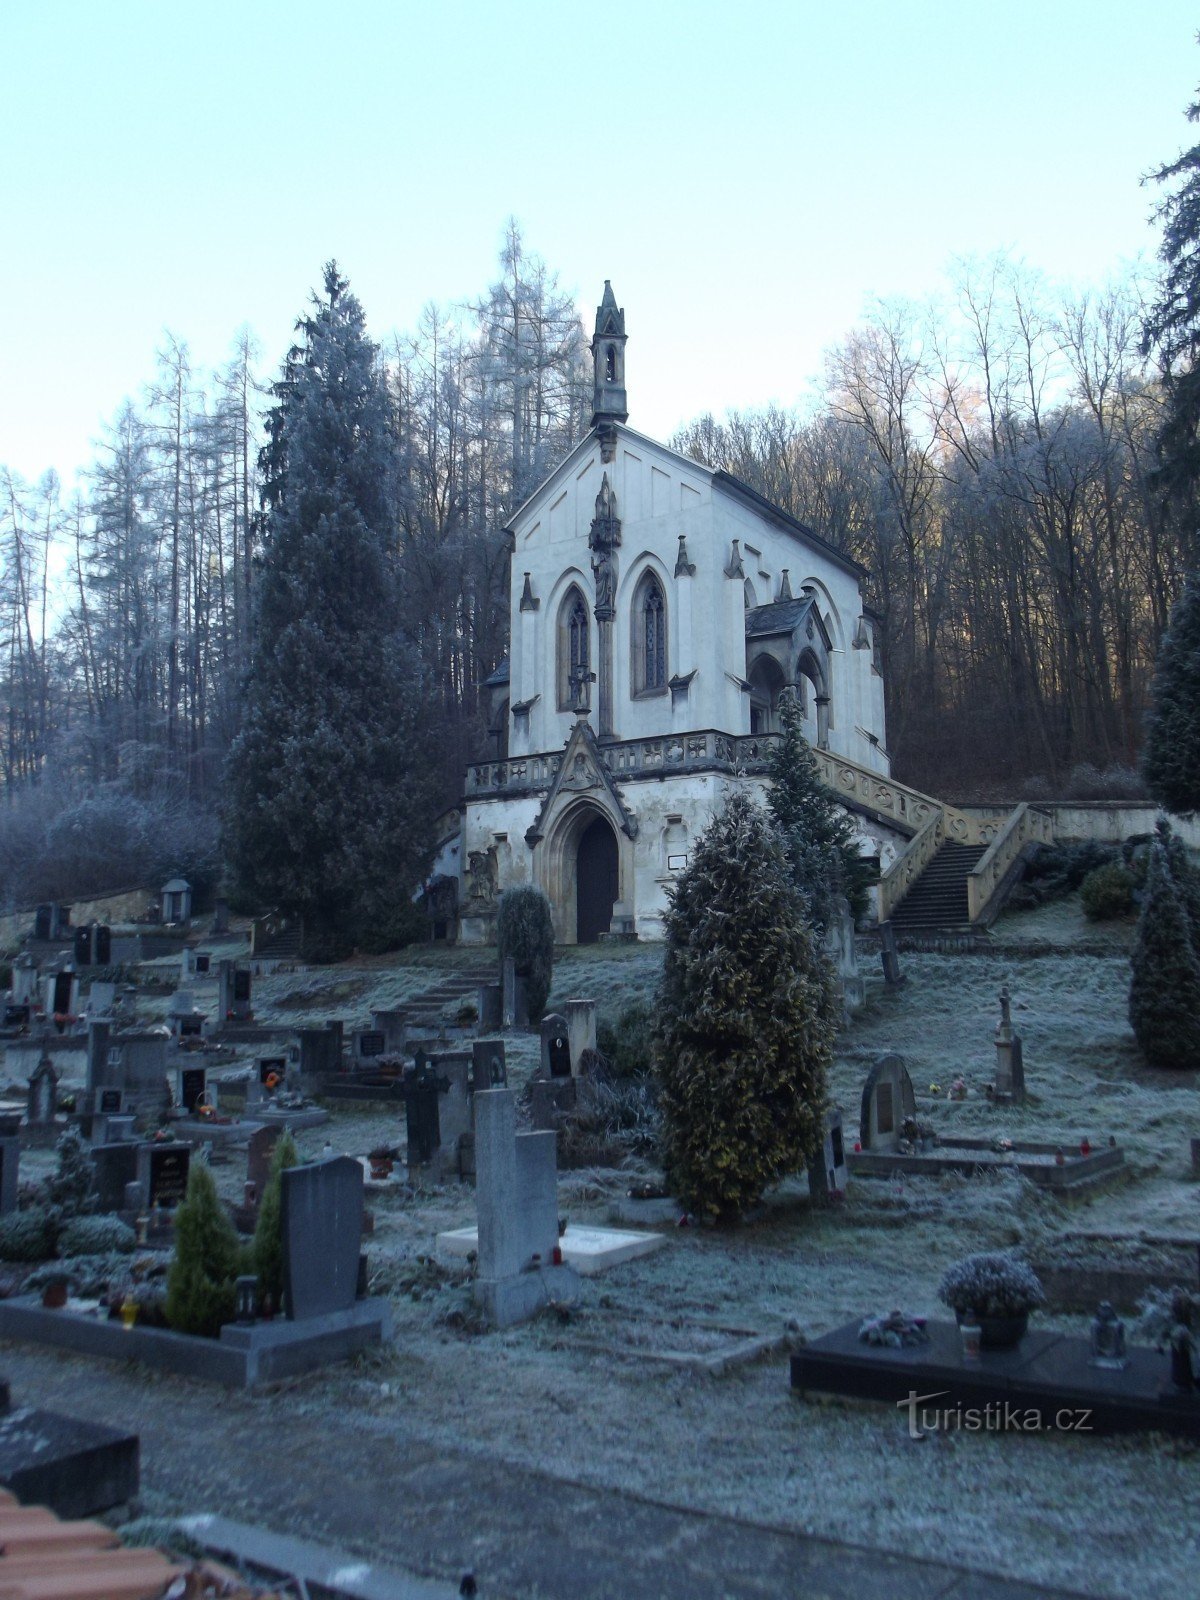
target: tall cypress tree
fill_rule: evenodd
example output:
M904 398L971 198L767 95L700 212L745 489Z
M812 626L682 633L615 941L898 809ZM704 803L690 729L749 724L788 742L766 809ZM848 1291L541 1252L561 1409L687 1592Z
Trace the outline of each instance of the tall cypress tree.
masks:
M289 354L270 417L263 457L263 552L257 599L256 634L243 727L231 750L227 770L226 849L231 869L243 895L304 919L306 948L312 955L337 955L353 942L381 942L405 917L412 888L425 869L433 804L416 666L398 638L394 561L394 432L376 349L367 336L361 307L332 262L324 270L324 293L299 325L304 340Z
M1200 577L1190 576L1161 643L1153 682L1143 758L1143 772L1153 797L1167 810L1180 815L1190 815L1200 809Z
M1129 1018L1143 1054L1151 1066L1184 1070L1200 1067L1200 961L1196 950L1188 900L1195 901L1189 885L1180 886L1172 869L1170 829L1163 828L1151 845L1144 893L1132 958Z
M877 879L873 864L859 853L854 826L832 790L822 782L812 749L802 732L802 714L795 692L789 688L782 693L778 704L782 739L770 750L768 806L780 830L780 841L794 881L809 903L811 920L821 933L828 926L837 896L845 895L856 918L867 908L867 889Z

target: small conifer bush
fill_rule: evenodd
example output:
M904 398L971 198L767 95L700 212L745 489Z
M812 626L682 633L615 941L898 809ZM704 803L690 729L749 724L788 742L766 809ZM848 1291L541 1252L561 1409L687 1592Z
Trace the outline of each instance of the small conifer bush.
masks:
M1081 904L1086 917L1091 920L1100 921L1111 920L1130 915L1134 909L1135 876L1124 865L1115 862L1093 870L1084 878L1080 888Z
M186 1197L176 1210L174 1223L175 1247L167 1284L166 1313L169 1325L178 1332L216 1338L222 1325L233 1318L235 1302L235 1278L239 1263L239 1243L235 1229L220 1202L210 1169L197 1161L190 1166Z
M291 1133L285 1131L277 1141L273 1150L269 1176L260 1200L258 1217L253 1243L253 1271L257 1274L260 1303L269 1295L271 1307L276 1311L282 1310L283 1292L283 1254L281 1200L281 1175L284 1170L299 1164L298 1150Z
M0 1218L0 1259L19 1262L37 1262L47 1260L54 1256L56 1244L56 1228L51 1214L43 1207L33 1207L23 1211L12 1212Z
M554 955L554 934L550 903L544 892L532 885L519 885L504 892L501 897L497 925L498 954L502 969L505 958L512 957L516 973L524 979L530 1022L537 1022L544 1012L551 985Z
M78 1216L67 1222L59 1236L58 1243L59 1254L64 1257L132 1252L136 1244L136 1235L133 1229L113 1215Z
M689 1211L715 1219L732 1219L759 1201L769 1183L802 1167L818 1149L837 1014L832 970L815 937L766 813L744 796L735 796L698 840L687 869L675 882L665 922L666 943L655 1039L667 1183Z

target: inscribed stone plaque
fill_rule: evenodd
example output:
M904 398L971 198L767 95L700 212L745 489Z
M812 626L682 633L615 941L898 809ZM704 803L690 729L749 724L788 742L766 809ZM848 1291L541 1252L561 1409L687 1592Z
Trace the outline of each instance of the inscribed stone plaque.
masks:
M892 1085L882 1081L876 1088L876 1111L877 1129L880 1134L888 1134L893 1132L895 1127Z
M119 1089L103 1089L99 1091L97 1110L104 1115L120 1115L123 1105L123 1091Z
M249 970L239 968L234 971L233 997L236 1004L249 1003L251 999L251 988L252 976Z
M571 1057L567 1019L560 1014L553 1013L542 1019L540 1026L542 1076L552 1078L571 1077Z
M343 1156L284 1170L281 1176L281 1198L285 1299L288 1318L298 1320L350 1309L355 1303L363 1226L363 1172L359 1161Z
M202 1068L183 1068L180 1073L180 1101L186 1111L193 1112L198 1102L204 1098L206 1090L206 1070Z
M375 1030L361 1032L358 1039L358 1052L361 1058L377 1057L384 1054L386 1041L384 1032Z
M163 1143L138 1146L138 1178L142 1184L146 1205L153 1206L174 1207L182 1201L186 1192L191 1147L184 1143Z

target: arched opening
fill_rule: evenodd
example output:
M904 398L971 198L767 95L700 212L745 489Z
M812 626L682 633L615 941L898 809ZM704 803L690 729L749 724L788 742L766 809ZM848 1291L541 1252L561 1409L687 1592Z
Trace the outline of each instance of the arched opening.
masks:
M615 382L616 374L616 356L615 347L611 344L606 347L605 366L606 381L610 383Z
M605 818L597 815L580 836L576 854L576 941L581 944L594 943L610 928L614 905L619 895L619 872L617 839L611 826Z
M777 732L779 728L778 709L779 697L785 685L784 672L771 656L763 654L755 659L749 670L748 680L750 684L750 733L756 735Z
M804 736L817 748L828 748L830 730L833 725L830 693L827 675L814 651L806 649L801 655L797 664L796 686L804 717Z

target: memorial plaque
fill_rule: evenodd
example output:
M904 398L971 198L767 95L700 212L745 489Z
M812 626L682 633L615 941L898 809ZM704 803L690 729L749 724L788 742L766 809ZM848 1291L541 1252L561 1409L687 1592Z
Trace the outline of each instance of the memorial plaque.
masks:
M236 1004L248 1004L251 999L252 976L249 970L239 968L234 971L233 997Z
M895 1127L892 1085L888 1083L879 1083L877 1090L877 1126L879 1134L885 1134L893 1132Z
M191 1149L189 1145L178 1143L142 1146L139 1150L139 1177L146 1173L145 1199L149 1206L175 1207L183 1200L186 1191Z
M208 974L210 970L210 966L211 958L209 953L203 953L197 952L194 959L195 967L195 971L197 975Z
M384 1054L386 1040L383 1031L366 1031L359 1034L359 1055L364 1058L378 1057Z
M97 1108L100 1114L106 1115L118 1115L122 1112L123 1100L123 1091L117 1087L99 1090Z
M272 1057L270 1058L260 1058L258 1065L258 1076L260 1084L266 1086L269 1079L273 1076L282 1084L286 1074L287 1061L285 1057Z

